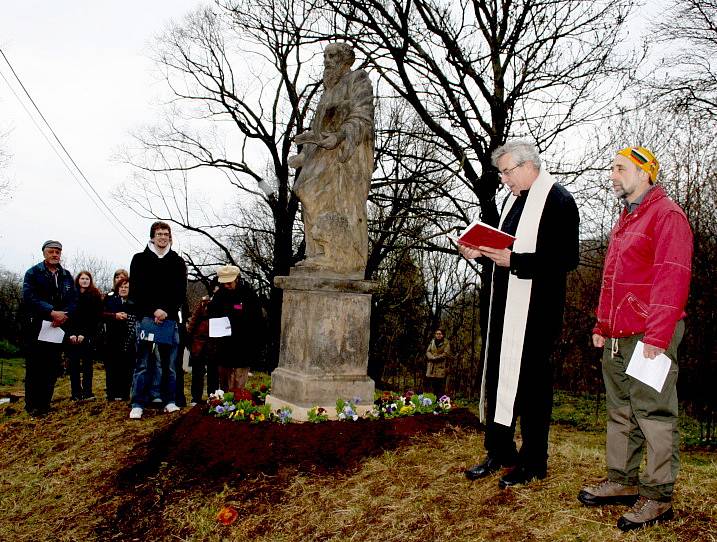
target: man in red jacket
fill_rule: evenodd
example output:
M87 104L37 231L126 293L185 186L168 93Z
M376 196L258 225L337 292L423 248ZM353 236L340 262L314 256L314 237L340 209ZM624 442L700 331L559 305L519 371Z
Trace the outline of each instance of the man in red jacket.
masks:
M645 147L629 147L618 152L612 164L611 177L614 193L624 202L625 207L612 231L605 262L596 323L592 338L594 346L603 348L602 369L605 383L608 416L607 433L607 480L580 490L578 498L585 505L634 503L634 507L619 519L617 525L623 532L672 518L671 496L679 465L678 404L676 385L678 371L677 348L683 336L685 311L691 274L692 233L684 212L655 184L659 165L654 155ZM670 367L661 392L626 374L627 367L639 340L644 344L643 357L653 360L663 353L669 358ZM647 466L641 477L637 477L645 444L647 449Z

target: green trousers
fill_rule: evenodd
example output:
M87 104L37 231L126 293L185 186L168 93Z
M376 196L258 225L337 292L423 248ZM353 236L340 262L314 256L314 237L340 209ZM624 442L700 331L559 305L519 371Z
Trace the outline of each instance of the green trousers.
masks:
M679 320L669 346L665 353L671 360L671 365L661 393L624 373L638 341L642 340L643 334L617 339L606 338L602 361L602 368L606 389L607 421L607 457L608 479L626 485L639 485L639 494L653 500L670 501L679 468L678 402L676 386L678 375L677 350L684 333L684 322ZM642 476L638 475L645 445L647 450L647 464Z

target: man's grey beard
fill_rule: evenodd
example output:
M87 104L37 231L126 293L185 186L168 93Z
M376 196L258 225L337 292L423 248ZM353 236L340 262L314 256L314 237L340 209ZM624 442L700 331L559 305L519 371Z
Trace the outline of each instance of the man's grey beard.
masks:
M345 66L339 66L334 68L330 68L326 67L323 74L323 83L325 88L329 89L334 87L348 70Z

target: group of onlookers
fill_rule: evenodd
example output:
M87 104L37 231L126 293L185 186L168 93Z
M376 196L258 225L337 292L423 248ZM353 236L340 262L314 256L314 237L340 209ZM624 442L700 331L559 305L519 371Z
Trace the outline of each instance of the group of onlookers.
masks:
M219 267L211 294L199 301L185 329L182 324L181 313L186 304L187 280L185 262L171 247L171 227L163 222L155 222L150 228L150 239L144 250L133 257L129 272L120 268L114 273L112 290L103 296L96 286L91 273L83 270L75 278L60 264L62 247L59 241L46 241L42 247L44 260L26 272L23 285L23 303L25 316L24 343L26 358L26 410L34 417L48 413L64 350L69 366L72 401L93 400L93 363L97 356L103 358L106 372L106 393L108 401L131 401L130 419L140 419L148 403L153 403L171 414L186 405L182 365L184 346L189 347L192 369L191 404L195 404L203 400L205 373L208 394L218 389L242 388L246 383L250 362L258 353L262 342L260 330L261 314L257 297L251 288L240 280L238 266Z

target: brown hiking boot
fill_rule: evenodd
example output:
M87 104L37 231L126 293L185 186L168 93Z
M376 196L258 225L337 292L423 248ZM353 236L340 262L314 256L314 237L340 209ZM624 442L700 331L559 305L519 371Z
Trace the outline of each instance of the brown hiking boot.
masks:
M671 502L665 502L649 499L645 497L640 497L631 510L623 515L617 522L617 527L623 531L627 531L649 526L661 521L665 521L673 518L673 511Z
M633 505L638 498L638 490L637 486L628 486L605 479L595 485L585 487L579 492L578 499L582 504L589 506L612 504L624 504Z

